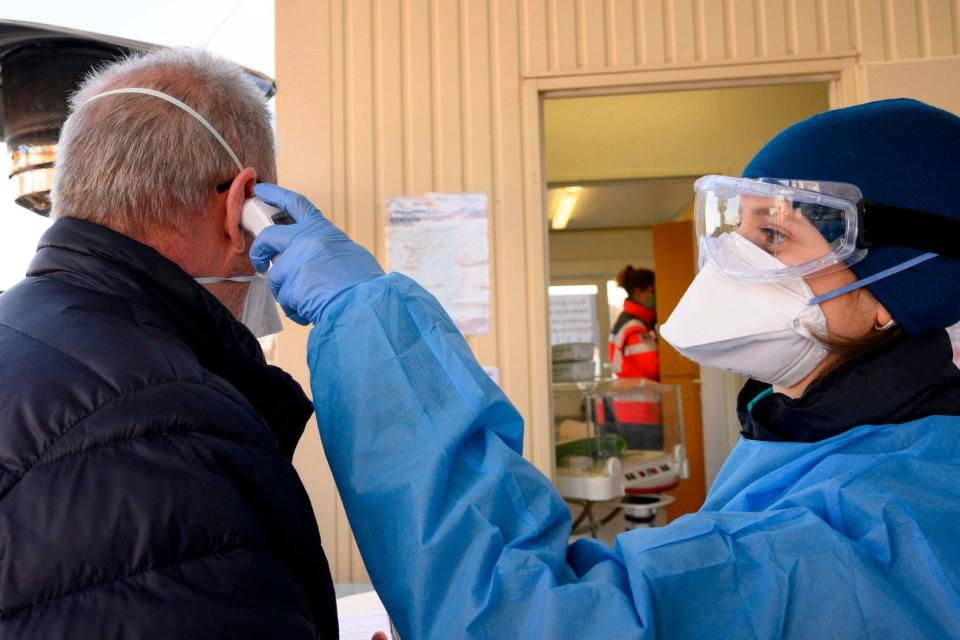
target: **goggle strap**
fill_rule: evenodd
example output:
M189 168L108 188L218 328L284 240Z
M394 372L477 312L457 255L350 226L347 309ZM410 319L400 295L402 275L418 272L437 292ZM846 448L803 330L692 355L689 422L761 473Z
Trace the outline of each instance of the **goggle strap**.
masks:
M901 207L877 204L867 199L863 199L858 202L859 231L857 243L860 248L868 248L875 245L891 245L908 247L960 260L960 220L929 212Z
M933 258L938 257L937 253L926 253L867 277L846 285L822 295L813 298L808 301L808 304L815 305L840 296L873 283L880 280L896 274Z

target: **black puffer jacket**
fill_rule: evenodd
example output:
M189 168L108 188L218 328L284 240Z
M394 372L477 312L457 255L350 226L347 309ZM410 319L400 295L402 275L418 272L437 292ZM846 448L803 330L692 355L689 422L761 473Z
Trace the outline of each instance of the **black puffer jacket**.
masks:
M337 638L334 591L310 503L290 459L312 408L298 385L282 370L266 365L256 339L225 308L181 270L152 249L99 225L69 219L56 222L43 237L27 278L0 296L0 638L58 639L157 638Z

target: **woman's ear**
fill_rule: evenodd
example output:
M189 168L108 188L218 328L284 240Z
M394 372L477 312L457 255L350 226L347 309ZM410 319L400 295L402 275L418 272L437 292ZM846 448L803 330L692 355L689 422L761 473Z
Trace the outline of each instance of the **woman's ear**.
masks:
M874 328L878 330L885 330L893 326L894 319L887 309L882 304L878 303L877 306Z
M241 219L244 202L249 198L253 198L253 190L256 183L256 172L252 167L246 167L234 179L227 193L226 208L226 214L224 220L224 231L230 239L231 248L237 253L246 253L248 246L248 232L241 227Z

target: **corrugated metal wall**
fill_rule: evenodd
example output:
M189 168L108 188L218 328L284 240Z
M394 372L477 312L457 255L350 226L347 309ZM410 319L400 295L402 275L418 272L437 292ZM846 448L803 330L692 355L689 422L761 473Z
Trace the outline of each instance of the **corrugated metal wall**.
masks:
M528 75L651 66L814 55L858 51L868 61L960 54L960 4L955 0L705 0L526 0L522 1L524 72ZM438 10L456 10L457 3L438 2Z
M710 79L712 65L859 53L865 62L960 53L960 0L276 0L280 180L309 196L354 238L384 256L384 201L392 195L430 191L482 191L490 194L493 313L493 335L470 340L483 365L500 366L503 387L528 419L526 450L543 469L550 467L549 409L542 383L546 378L543 223L523 214L540 193L538 133L524 129L524 114L537 107L524 97L525 81L540 77L655 68L703 67L702 78ZM315 434L310 428L296 460L313 499L335 576L340 582L365 578ZM303 361L304 329L292 327L279 341L280 362L306 383Z

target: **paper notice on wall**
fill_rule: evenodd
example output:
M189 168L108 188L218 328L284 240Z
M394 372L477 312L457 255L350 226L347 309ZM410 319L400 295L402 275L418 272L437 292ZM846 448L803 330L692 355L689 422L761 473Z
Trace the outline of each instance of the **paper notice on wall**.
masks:
M433 294L465 335L487 335L490 331L490 286L487 207L487 195L480 193L430 193L418 196L403 196L390 199L387 204L388 224L387 241L388 269L407 275Z
M596 308L596 294L579 294L575 295L549 295L549 311L551 346L560 344L581 343L597 344L599 332Z
M500 371L498 367L490 367L484 366L483 369L486 374L490 377L492 381L498 385L500 384Z

